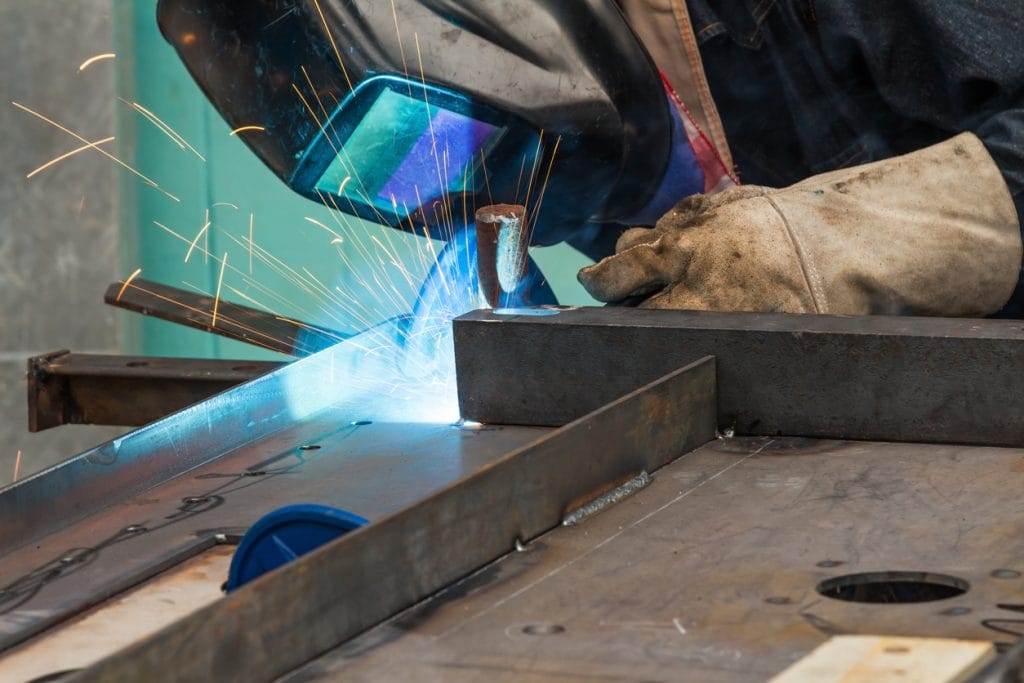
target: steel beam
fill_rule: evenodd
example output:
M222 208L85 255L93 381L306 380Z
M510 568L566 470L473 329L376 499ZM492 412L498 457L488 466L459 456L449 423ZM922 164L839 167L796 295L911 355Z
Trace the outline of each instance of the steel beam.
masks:
M532 425L555 425L587 413L639 381L649 381L667 370L708 354L718 360L719 384L718 424L721 431L752 435L797 435L827 438L1024 446L1024 327L1019 321L888 317L848 317L637 310L630 308L579 308L543 317L476 311L454 321L460 407L464 417L488 423Z
M147 424L280 367L284 363L263 361L168 358L81 354L61 350L28 359L28 425L31 433L66 424L138 426Z
M349 534L261 578L149 638L72 677L71 681L132 680L163 681L210 680L270 681L512 550L517 540L528 541L560 523L566 513L641 471L652 471L713 438L715 423L715 360L707 358L687 366L517 450L418 503Z
M251 344L263 348L298 357L307 356L345 339L351 336L330 329L279 316L246 306L223 300L216 303L217 316L214 320L215 298L143 279L137 278L126 283L118 282L110 284L103 298L107 304Z

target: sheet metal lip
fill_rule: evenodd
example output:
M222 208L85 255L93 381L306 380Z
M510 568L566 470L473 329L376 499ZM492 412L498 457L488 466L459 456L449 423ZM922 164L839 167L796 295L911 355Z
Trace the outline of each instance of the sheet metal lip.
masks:
M809 334L835 334L873 336L924 336L1002 340L1024 340L1024 322L1017 320L896 316L854 316L802 314L692 311L605 306L601 307L563 307L557 316L520 316L498 315L488 310L477 310L458 317L454 321L493 322L506 325L527 324L571 324L576 326L646 328L685 328L697 330L749 331Z

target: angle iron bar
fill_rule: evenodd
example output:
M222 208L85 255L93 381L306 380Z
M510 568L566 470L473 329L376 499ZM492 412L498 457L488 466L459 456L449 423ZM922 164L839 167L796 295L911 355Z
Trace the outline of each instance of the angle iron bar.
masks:
M301 321L282 317L251 307L224 300L216 302L218 317L214 325L215 298L137 277L126 285L118 281L109 285L104 296L105 303L113 306L240 341L262 348L298 357L304 357L347 338L351 335Z
M270 681L509 552L518 539L530 540L559 524L572 503L642 471L652 471L714 438L716 393L714 358L704 358L625 396L520 449L414 505L349 534L257 580L221 600L71 677L69 681L143 680L152 681L223 680Z
M465 418L500 424L557 425L590 411L638 381L647 381L676 366L705 355L716 356L719 375L719 429L747 435L794 435L822 438L1024 446L1024 326L1020 321L894 317L854 317L640 310L629 308L579 308L546 317L499 315L485 310L468 314L454 321L460 407Z
M338 345L292 363L89 450L58 465L0 489L0 556L110 506L250 443L267 438L285 428L339 403L338 386L347 381L344 345Z
M147 424L280 367L281 362L216 359L165 358L73 353L65 350L28 358L27 392L29 432L36 432L67 424L138 426Z

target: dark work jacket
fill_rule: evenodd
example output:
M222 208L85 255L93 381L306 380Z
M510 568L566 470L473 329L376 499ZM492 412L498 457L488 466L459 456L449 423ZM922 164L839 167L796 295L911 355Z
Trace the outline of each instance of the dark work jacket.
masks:
M961 131L972 131L980 137L1003 173L1020 215L1024 219L1024 0L687 0L710 88L722 120L741 182L782 187L819 173L906 153L942 141ZM1024 287L1019 284L1004 314L1024 317Z

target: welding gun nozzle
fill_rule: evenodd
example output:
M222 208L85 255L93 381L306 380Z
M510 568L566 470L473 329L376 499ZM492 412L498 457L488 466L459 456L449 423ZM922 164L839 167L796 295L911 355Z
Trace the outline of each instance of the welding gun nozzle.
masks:
M503 297L514 293L525 279L528 271L528 236L525 217L526 211L523 205L497 204L480 208L475 215L475 224L478 260L477 264L480 286L490 307L498 307L510 303L502 301Z

